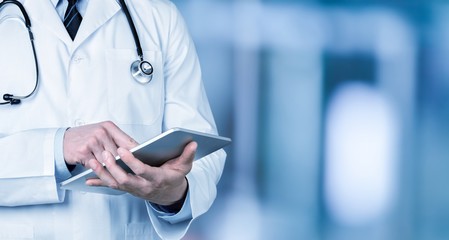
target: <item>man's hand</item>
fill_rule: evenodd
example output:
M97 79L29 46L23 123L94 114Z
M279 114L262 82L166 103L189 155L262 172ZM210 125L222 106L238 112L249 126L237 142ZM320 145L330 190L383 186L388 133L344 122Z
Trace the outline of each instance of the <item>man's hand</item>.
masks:
M113 123L109 121L104 122L67 129L64 138L63 149L65 162L70 165L80 164L84 166L88 166L88 161L95 159L100 162L104 162L103 154L104 150L109 152L116 157L117 153L117 149L120 147L128 150L138 145L138 143L120 129Z
M88 166L97 174L98 178L87 180L86 184L93 186L105 186L125 191L139 197L160 205L170 205L182 199L187 189L187 181L185 177L191 170L197 146L197 142L190 142L184 149L183 153L178 157L168 161L160 167L153 167L146 164L137 159L125 148L118 148L117 152L123 161L135 174L130 174L124 171L121 167L117 165L114 156L108 151L103 151L102 155L106 168L105 168L95 159L90 160Z

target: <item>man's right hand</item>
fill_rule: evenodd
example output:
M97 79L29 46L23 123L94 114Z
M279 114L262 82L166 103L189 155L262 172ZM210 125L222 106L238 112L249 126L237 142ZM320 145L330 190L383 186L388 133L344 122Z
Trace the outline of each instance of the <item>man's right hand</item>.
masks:
M102 163L104 162L102 153L106 150L115 156L117 156L117 149L120 147L124 148L128 150L138 145L136 141L125 133L112 122L110 121L71 128L67 130L64 136L63 148L64 158L67 164L71 165L80 164L84 166L89 166L88 163L90 159L95 159Z

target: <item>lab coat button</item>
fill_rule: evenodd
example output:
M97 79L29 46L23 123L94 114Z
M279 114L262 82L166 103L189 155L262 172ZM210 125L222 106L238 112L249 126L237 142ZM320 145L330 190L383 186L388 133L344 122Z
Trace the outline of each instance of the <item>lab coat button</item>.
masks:
M75 63L80 63L85 59L83 57L79 56L74 56L72 60L74 64Z

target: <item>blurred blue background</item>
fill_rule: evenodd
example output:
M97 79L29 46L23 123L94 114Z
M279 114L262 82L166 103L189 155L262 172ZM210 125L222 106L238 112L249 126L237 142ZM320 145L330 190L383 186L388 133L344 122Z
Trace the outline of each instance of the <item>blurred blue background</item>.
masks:
M204 80L220 134L233 138L233 145L227 148L228 160L219 186L218 197L210 211L194 222L185 239L243 239L374 240L405 239L428 240L449 239L449 126L449 6L442 1L410 0L311 0L305 1L283 0L176 0L175 3L185 18L196 45L202 66Z

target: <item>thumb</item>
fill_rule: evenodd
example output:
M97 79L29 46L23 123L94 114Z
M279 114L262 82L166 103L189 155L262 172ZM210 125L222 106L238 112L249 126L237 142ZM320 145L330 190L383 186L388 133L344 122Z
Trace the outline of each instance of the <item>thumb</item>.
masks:
M171 168L175 168L187 173L191 170L193 162L197 148L197 143L193 141L188 144L185 147L181 155L180 156L169 161L167 163Z

